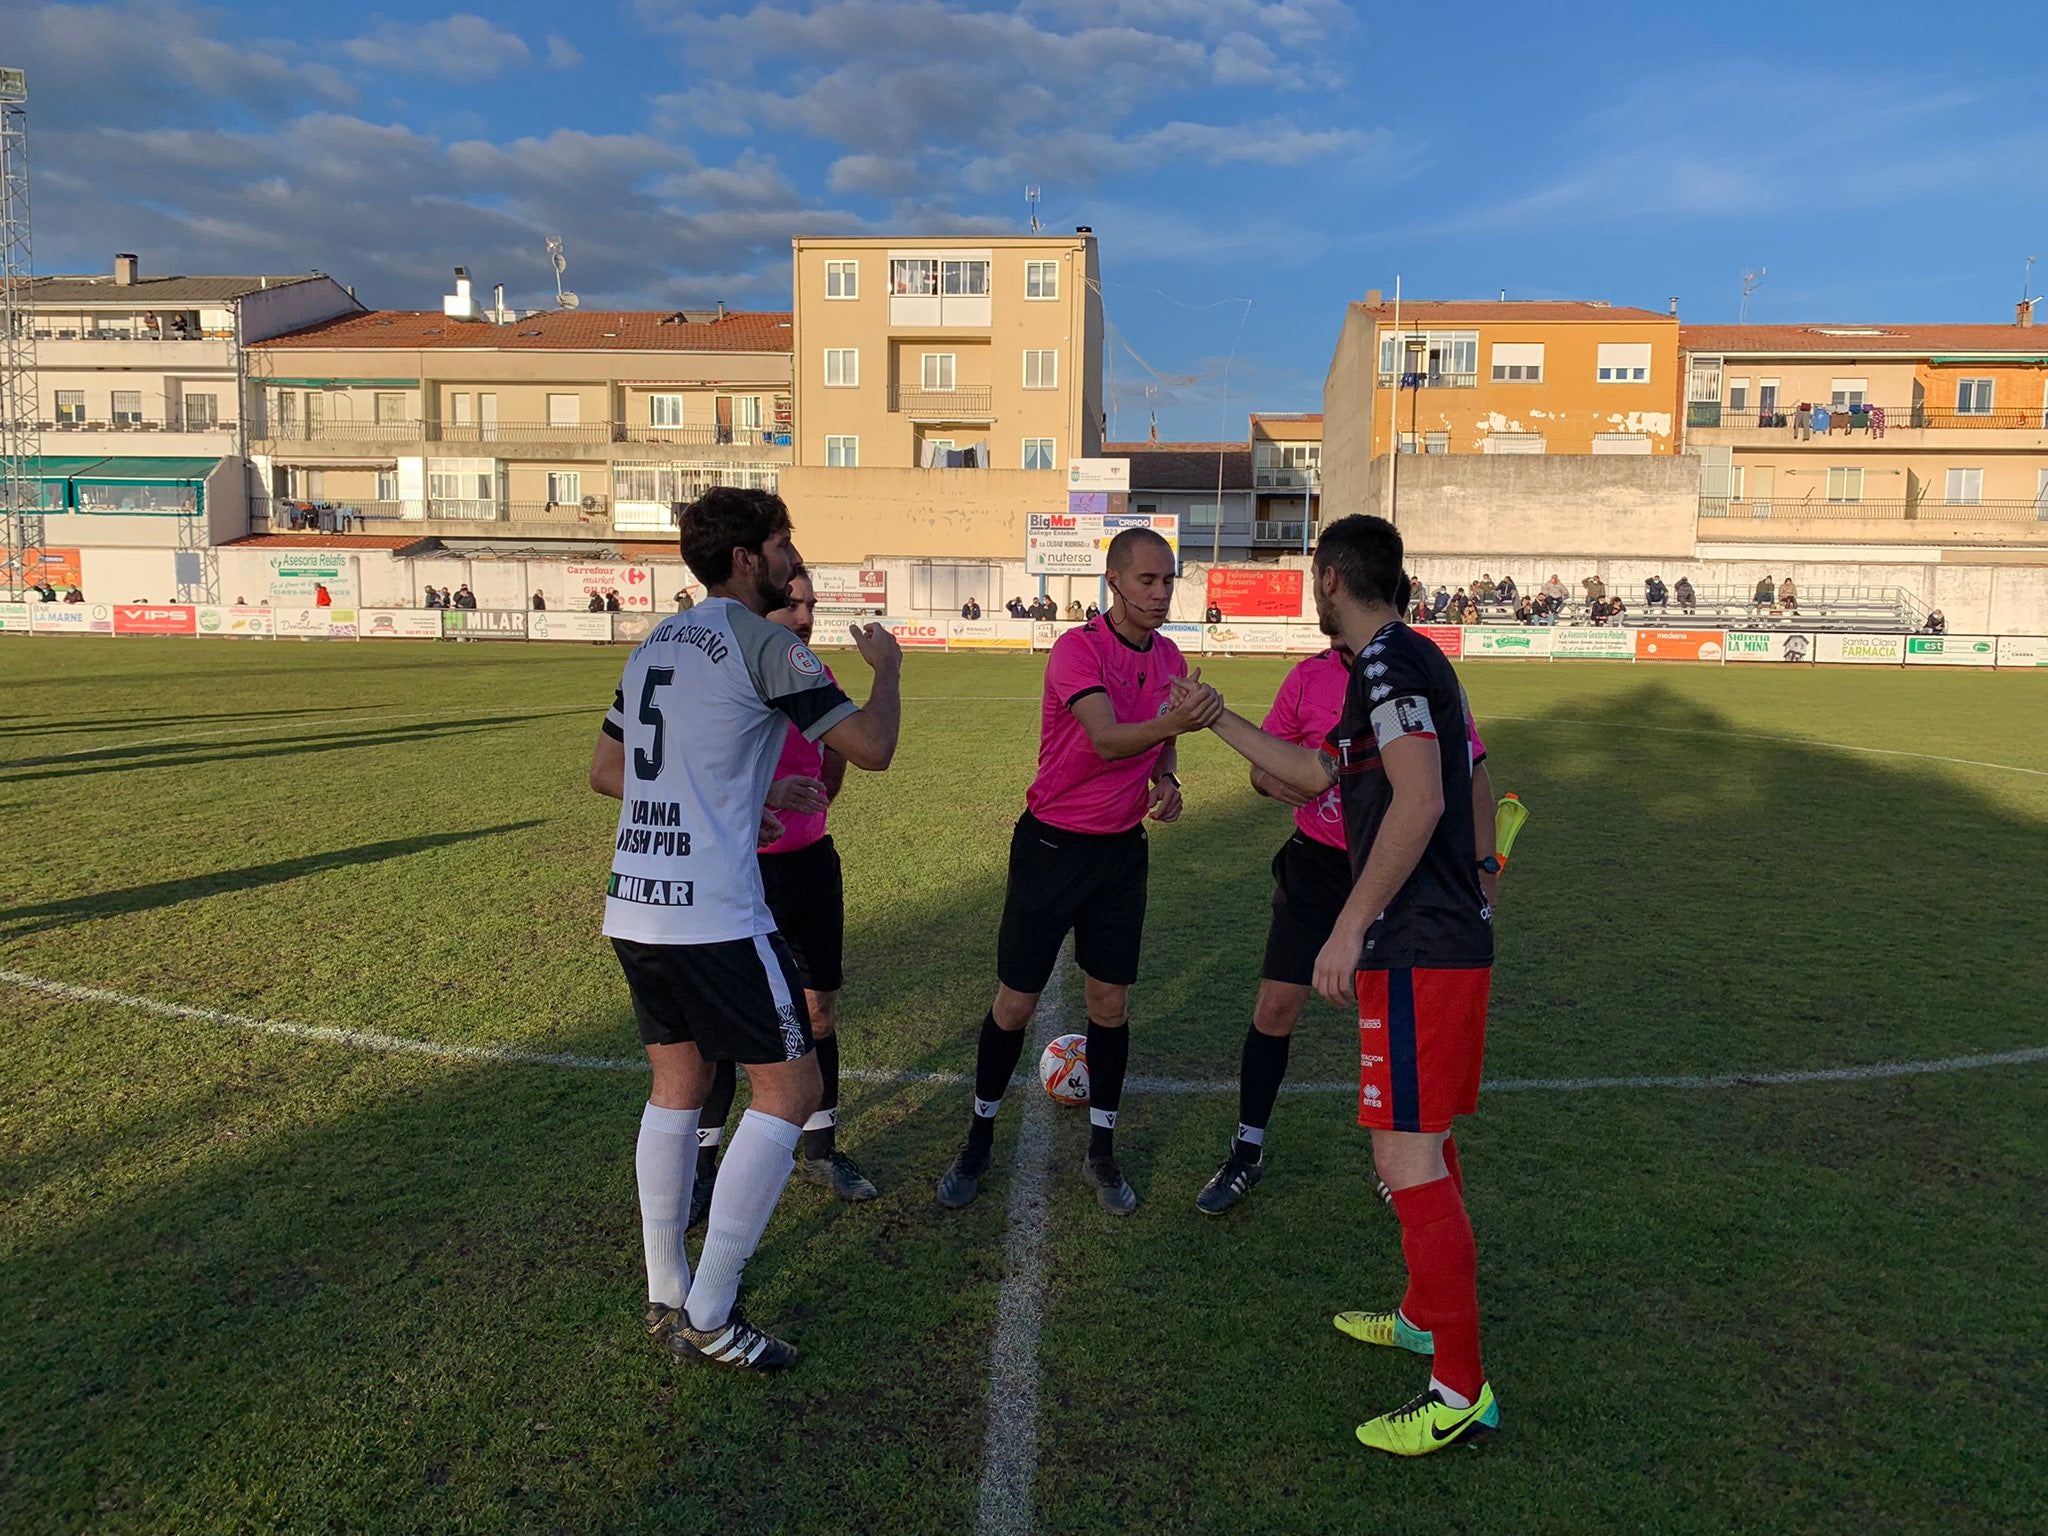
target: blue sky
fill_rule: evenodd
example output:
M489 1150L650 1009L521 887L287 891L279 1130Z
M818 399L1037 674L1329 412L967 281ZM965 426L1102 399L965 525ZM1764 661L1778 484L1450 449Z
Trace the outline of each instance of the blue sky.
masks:
M0 0L0 61L31 70L36 269L100 270L115 250L139 250L149 271L330 271L378 307L435 307L457 262L523 305L552 301L544 237L561 234L585 305L786 307L790 235L1017 230L1027 181L1041 185L1047 227L1094 226L1102 245L1119 435L1142 436L1153 405L1165 437L1241 435L1246 410L1314 409L1344 303L1401 275L1415 297L1589 297L1661 308L1676 294L1688 320L1733 321L1744 267L1767 267L1752 320L2010 321L2028 253L2048 257L2048 10L2025 6L1345 5L1325 0L1033 0L1009 9L938 0L767 0L743 6L678 0L356 9L273 4L32 5Z

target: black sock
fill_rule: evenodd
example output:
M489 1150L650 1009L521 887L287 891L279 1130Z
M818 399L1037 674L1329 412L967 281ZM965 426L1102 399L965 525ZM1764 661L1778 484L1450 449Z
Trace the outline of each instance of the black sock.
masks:
M1234 1154L1247 1161L1258 1161L1262 1155L1263 1136L1287 1068L1291 1037L1266 1035L1249 1027L1241 1053L1240 1074L1240 1125L1233 1146ZM1247 1140L1246 1132L1256 1133L1258 1140Z
M712 1085L700 1113L699 1132L698 1172L700 1176L708 1175L715 1165L726 1122L730 1115L736 1091L737 1069L732 1060L714 1062ZM707 1142L707 1135L716 1138Z
M803 1156L808 1159L823 1159L832 1157L836 1144L836 1114L839 1098L839 1048L836 1033L819 1037L815 1041L815 1050L823 1086L819 1112L822 1117L829 1113L830 1119L820 1129L805 1129L803 1140Z
M1129 1050L1129 1026L1106 1027L1091 1019L1087 1033L1087 1059L1091 1129L1088 1157L1112 1157L1114 1153L1114 1134L1127 1067Z
M1020 1059L1026 1032L1023 1028L1011 1031L998 1027L992 1009L982 1022L978 1046L974 1093L975 1107L971 1116L968 1145L986 1151L993 1143L996 1111Z

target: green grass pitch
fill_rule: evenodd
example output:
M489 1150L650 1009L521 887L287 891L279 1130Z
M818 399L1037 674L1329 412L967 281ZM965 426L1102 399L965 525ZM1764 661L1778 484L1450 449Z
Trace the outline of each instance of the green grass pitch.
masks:
M367 1051L0 985L0 1530L960 1533L974 1528L1009 1175L961 1214L931 1198L967 1116L965 1090L904 1079L849 1083L841 1137L885 1192L858 1209L793 1184L747 1277L751 1307L805 1350L791 1376L766 1382L677 1367L642 1339L632 1159L638 1076ZM1486 1351L1505 1424L1484 1450L1398 1464L1360 1450L1351 1426L1421 1388L1420 1363L1339 1339L1327 1315L1399 1295L1399 1232L1370 1190L1366 1143L1341 1092L1283 1097L1259 1193L1222 1223L1191 1208L1236 1119L1229 1093L1129 1097L1119 1140L1141 1211L1112 1223L1074 1178L1086 1117L1057 1119L1033 1527L1047 1533L2020 1531L2042 1521L2048 1063L1889 1078L1717 1089L1535 1089L1490 1095L1460 1133L1479 1242ZM597 927L614 809L584 787L590 744L625 655L621 650L0 639L0 970L239 1014L444 1042L627 1058L637 1054L626 995ZM1499 786L1535 810L1506 882L1488 1064L1490 1079L1734 1073L1957 1057L2048 1045L2048 690L2033 676L1494 662L1462 667ZM962 1071L989 993L1006 839L1035 759L1040 660L913 656L902 751L886 778L853 776L834 819L849 875L848 1069ZM1135 1074L1233 1078L1285 814L1251 795L1237 759L1206 737L1183 745L1187 820L1155 831L1147 957L1133 1000ZM1294 1082L1355 1076L1355 1032L1319 1003L1295 1042ZM1285 663L1244 659L1204 671L1246 712L1264 709Z

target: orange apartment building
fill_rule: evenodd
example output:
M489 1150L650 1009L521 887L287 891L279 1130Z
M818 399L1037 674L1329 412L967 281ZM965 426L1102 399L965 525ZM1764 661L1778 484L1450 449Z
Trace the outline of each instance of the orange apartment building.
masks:
M2014 324L1686 326L1680 335L1687 362L1684 444L1702 458L1701 539L1832 536L1879 542L2034 542L2048 526L2048 333L2033 329L2031 309L2023 305Z

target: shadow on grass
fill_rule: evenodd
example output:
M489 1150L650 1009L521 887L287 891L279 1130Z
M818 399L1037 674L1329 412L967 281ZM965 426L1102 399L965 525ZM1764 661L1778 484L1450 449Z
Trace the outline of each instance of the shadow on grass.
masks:
M151 726L186 727L210 722L285 719L310 715L336 715L374 711L376 704L338 707L235 711L218 713L196 713L68 723L58 717L49 717L33 723L14 722L0 725L0 738L63 735L102 734L146 728Z
M145 1090L153 1072L237 1137L164 1147L147 1189L125 1194L119 1160L56 1175L92 1190L13 1245L0 1285L17 1389L0 1412L10 1446L0 1523L130 1529L250 1527L956 1531L971 1522L1014 1114L1005 1115L1002 1174L969 1212L940 1213L929 1195L968 1113L963 1089L851 1087L846 1140L885 1188L874 1207L843 1208L793 1186L748 1279L750 1296L808 1350L797 1373L772 1385L677 1371L638 1338L631 1142L642 1084L609 1076L359 1058L229 1034L188 1041L140 1020L119 1074ZM1655 682L1590 711L1603 729L1501 724L1488 732L1496 779L1536 809L1504 901L1494 1064L1596 1071L1799 1064L2038 1043L2038 932L1985 914L2043 909L2043 861L2011 858L1988 887L1982 853L2043 832L1959 780L1882 767L1785 742L1706 743L1630 729L1725 724ZM1273 1297L1267 1334L1204 1336L1242 1297L1180 1248L1198 1219L1177 1190L1147 1185L1169 1117L1136 1103L1122 1138L1147 1205L1089 1242L1089 1306L1059 1307L1037 1520L1045 1530L1356 1528L1358 1463L1290 1418L1337 1411L1279 1320L1296 1297ZM1134 1071L1227 1076L1246 1023L1265 923L1269 858L1288 830L1279 809L1218 793L1243 770L1215 743L1188 743L1189 819L1155 833L1146 962L1134 999ZM887 834L904 878L877 879L869 850L851 849L847 1065L962 1070L991 988L1001 855L954 870L959 851L904 823ZM1747 1403L1739 1379L1664 1395L1605 1474L1596 1501L1614 1526L1728 1528L1797 1482L1851 1485L1869 1447L1823 1439L1723 1460L1727 1424ZM1544 1472L1601 1430L1564 1410L1531 1422L1464 1478L1416 1480L1407 1495L1434 1529L1568 1527L1580 1491ZM1833 1423L1834 1356L1866 1335L1848 1284L1826 1340L1773 1315L1772 1290L1733 1281L1707 1305L1685 1296L1702 1328L1777 1340L1789 1422ZM1613 1310L1586 1250L1644 1249L1641 1211L1562 1244L1528 1211L1513 1270L1489 1277L1488 1314L1517 1313L1519 1291L1594 1317ZM1885 1396L1898 1445L1949 1445L1981 1379L2040 1389L1965 1349L1943 1382ZM587 1054L626 1055L634 1038L622 985L566 1002L575 1025L546 1044ZM1968 1315L1983 1277L1938 1259L1915 1278L1916 1308ZM1296 1072L1341 1077L1356 1037L1330 1014L1296 1054ZM1353 1233L1328 1223L1295 1229L1292 1261L1350 1272ZM1964 1477L1938 1458L1889 1495L1936 1508ZM1611 1153L1596 1136L1550 1152L1558 1181L1594 1175ZM1634 1147L1648 1178L1683 1166L1685 1145ZM1297 1121L1351 1136L1342 1107L1301 1105ZM1244 1382L1309 1383L1246 1414ZM1996 1455L2028 1433L2016 1415L1979 1431ZM1055 1228L1100 1219L1079 1196L1054 1202ZM1863 1524L1853 1494L1803 1528ZM1791 1254L1810 1273L1846 1270L1855 1254ZM1651 1330L1621 1347L1663 1359L1670 1341ZM1935 1135L1902 1101L1896 1136ZM1000 840L993 817L951 837ZM109 1085L79 1060L79 1094ZM256 884L316 872L279 863ZM1213 1106L1218 1153L1233 1110Z

